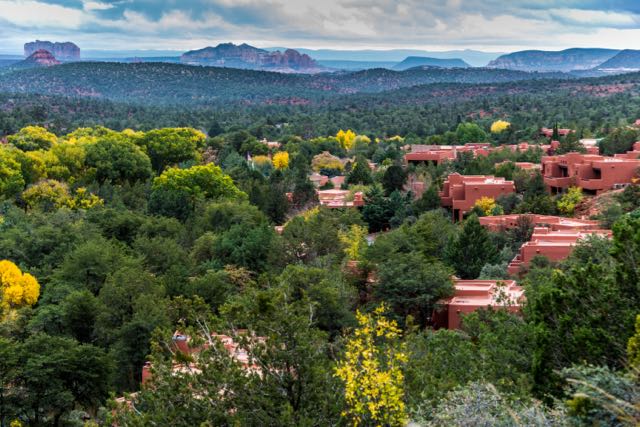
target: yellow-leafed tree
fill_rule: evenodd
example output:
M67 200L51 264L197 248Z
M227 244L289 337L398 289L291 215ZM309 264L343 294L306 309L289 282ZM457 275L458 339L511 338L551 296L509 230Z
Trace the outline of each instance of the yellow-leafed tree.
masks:
M500 211L500 206L496 202L494 198L483 196L475 202L474 206L478 208L485 216L490 216L496 214L498 209ZM502 213L501 211L497 213Z
M349 150L354 146L356 138L356 134L351 130L344 131L342 130L338 130L340 131L336 134L336 138L340 144L344 149Z
M289 164L289 153L285 151L282 151L275 154L274 155L272 160L273 164L273 166L277 169L284 169L288 168Z
M360 260L367 245L366 237L367 235L367 230L365 227L355 224L354 224L346 231L339 231L338 235L340 240L345 246L344 251L349 261L356 261Z
M491 132L496 134L501 133L509 128L511 125L509 122L501 120L496 120L491 126Z
M346 344L345 359L337 363L336 374L344 383L345 389L346 410L342 414L349 418L353 426L404 426L407 419L404 398L404 378L401 367L408 361L401 338L401 332L395 321L385 318L385 306L380 306L370 314L357 313L358 327Z
M4 313L11 309L34 305L39 297L40 286L35 277L28 273L24 273L12 262L8 260L2 260L0 263L0 311Z

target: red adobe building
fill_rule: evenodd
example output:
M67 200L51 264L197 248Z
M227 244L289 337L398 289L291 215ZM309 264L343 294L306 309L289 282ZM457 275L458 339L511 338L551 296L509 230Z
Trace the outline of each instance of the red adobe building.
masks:
M454 296L440 303L442 308L434 311L433 319L434 327L438 328L459 329L462 322L462 316L483 308L504 308L517 314L521 309L521 305L524 301L524 289L511 280L498 281L494 280L466 280L454 279Z
M410 146L411 151L404 156L407 163L432 163L438 165L445 161L452 161L456 159L458 153L471 152L475 156L481 155L485 156L489 154L491 150L491 143L467 143L469 144L452 146L445 145L441 146L437 145L420 145L418 144Z
M490 176L474 176L470 175L464 176L457 173L449 175L443 185L443 189L440 193L442 207L452 208L454 220L462 220L465 214L472 210L477 200L483 197L488 197L496 199L500 196L515 192L515 186L513 181L508 181L503 178Z
M317 190L317 193L320 205L330 208L342 208L361 207L365 205L363 192L356 192L353 196L353 201L346 201L351 191L347 190L332 189L330 190Z
M609 230L595 230L595 229L583 231L567 230L561 230L555 231L546 227L536 227L530 240L522 245L519 252L508 266L507 271L510 275L518 275L527 267L535 256L543 256L552 261L556 262L566 259L571 253L579 241L589 236L594 235L610 238L613 233Z
M544 137L551 138L553 135L553 129L551 128L541 128L540 133L541 136L546 136ZM563 129L558 129L558 135L564 137L570 134L574 130L570 129L562 128Z
M559 193L572 186L580 187L586 193L597 194L632 182L633 178L637 176L640 165L640 160L618 157L611 157L587 154L573 153L563 155L542 157L542 174L546 185L551 193Z
M500 215L479 217L479 223L490 231L497 232L513 229L519 226L521 218L525 218L533 227L544 227L552 231L579 231L600 230L600 225L599 221L591 220L578 219L555 216L532 214L513 214L509 215Z

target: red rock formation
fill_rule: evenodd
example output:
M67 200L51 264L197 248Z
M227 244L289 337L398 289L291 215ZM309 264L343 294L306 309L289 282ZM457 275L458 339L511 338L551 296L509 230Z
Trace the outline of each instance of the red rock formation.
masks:
M46 67L61 64L49 51L43 49L39 49L32 54L25 60L21 63L26 66L42 67Z
M80 48L72 42L66 42L62 43L36 40L35 42L26 43L24 46L24 51L25 57L29 57L38 50L46 50L61 61L75 61L80 60Z
M208 47L203 49L186 52L181 57L181 62L191 64L221 66L236 68L263 69L278 71L287 71L316 72L322 68L312 58L305 54L301 54L297 51L292 49L288 49L284 52L277 51L271 52L253 47L247 44L237 45L230 43L224 43L214 47Z

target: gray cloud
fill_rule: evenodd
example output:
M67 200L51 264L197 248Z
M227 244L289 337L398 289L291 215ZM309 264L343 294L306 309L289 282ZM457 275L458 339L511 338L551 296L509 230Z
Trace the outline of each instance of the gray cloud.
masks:
M17 39L32 30L34 38L41 35L64 35L68 38L82 40L91 47L102 47L107 42L100 35L107 35L114 40L129 40L128 47L153 44L193 49L195 43L212 43L229 40L245 40L260 44L305 45L311 47L433 47L466 46L490 49L494 47L540 47L610 43L623 44L630 48L640 48L640 2L632 0L339 0L21 0L34 3L31 10L47 7L50 20L25 15L17 0L0 0L0 7L8 10L0 17L8 44L18 44Z

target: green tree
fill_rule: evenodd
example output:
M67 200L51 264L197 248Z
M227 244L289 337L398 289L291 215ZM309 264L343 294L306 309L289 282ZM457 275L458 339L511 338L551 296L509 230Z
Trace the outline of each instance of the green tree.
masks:
M385 190L386 194L388 195L395 191L402 191L406 182L407 176L402 166L398 165L390 165L384 173L382 180L382 185Z
M183 162L197 159L198 153L198 149L203 147L206 139L206 135L200 131L190 128L166 128L149 131L145 134L141 142L146 148L154 170L159 173L163 171L167 166L176 165Z
M467 218L461 231L458 237L451 239L446 251L446 256L449 264L453 266L459 276L463 279L474 279L478 277L482 268L486 264L493 264L497 263L499 254L495 244L491 240L490 236L487 230L481 226L477 216L472 215Z
M438 261L431 260L418 253L390 255L387 260L380 265L378 271L378 282L374 289L374 295L377 300L385 303L395 315L396 319L402 324L408 316L412 316L420 326L426 326L431 317L436 302L451 295L453 291L451 280L451 270Z
M355 163L344 181L348 184L353 185L359 184L366 185L370 185L373 181L370 170L368 160L363 156L361 155L356 158Z
M147 155L137 146L132 142L126 139L118 137L99 138L98 141L86 147L86 165L94 170L95 178L100 184L109 181L120 184L126 182L133 183L137 181L143 181L147 179L151 176L151 164Z
M37 126L27 126L14 135L10 135L7 139L9 143L13 145L17 148L24 151L48 150L58 142L56 135L50 132L45 128Z
M456 138L458 142L464 144L469 143L482 142L487 139L487 135L485 131L479 126L475 123L460 123L456 129Z

